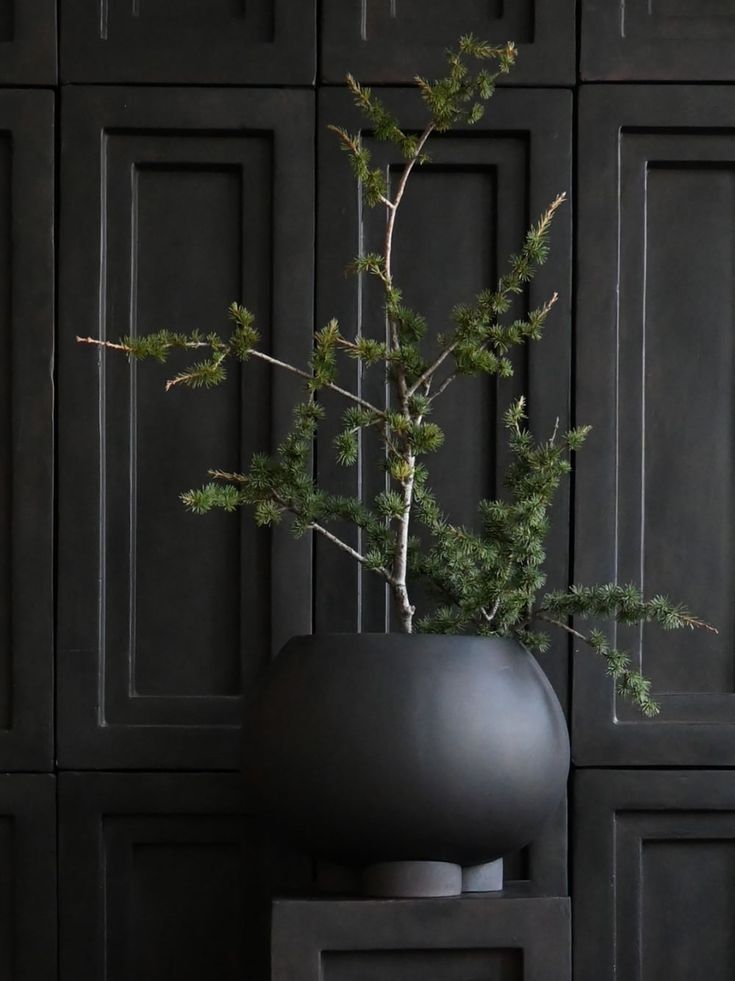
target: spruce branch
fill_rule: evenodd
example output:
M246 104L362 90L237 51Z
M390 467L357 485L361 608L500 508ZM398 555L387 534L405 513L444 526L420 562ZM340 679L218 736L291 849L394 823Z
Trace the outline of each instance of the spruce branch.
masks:
M135 359L142 359L146 357L153 357L163 363L173 349L196 350L211 347L211 342L195 339L182 339L178 341L163 339L160 346L156 346L156 354L139 353L142 349L126 338L116 342L89 337L76 336L76 342L84 344L93 345L99 348L120 351ZM296 375L311 384L313 383L313 374L252 347L248 352L249 356ZM383 411L359 395L332 382L326 382L323 386L370 411L382 415ZM197 375L193 369L190 373L183 372L167 381L165 385L166 392L178 384L186 384L196 388ZM153 338L162 338L167 332L161 333L138 339L143 343ZM226 353L233 354L241 360L244 359L233 350ZM222 375L213 385L225 380Z

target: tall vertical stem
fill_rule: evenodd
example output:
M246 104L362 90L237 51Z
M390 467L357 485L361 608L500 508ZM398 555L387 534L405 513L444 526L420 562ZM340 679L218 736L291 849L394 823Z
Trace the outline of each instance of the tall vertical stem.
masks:
M403 490L403 510L400 520L392 570L392 591L398 610L403 632L412 633L415 608L410 601L406 581L407 573L409 529L415 479L415 457L409 441L405 439L403 457L407 467L407 476L401 481ZM434 123L430 122L423 131L414 154L405 165L392 202L388 207L384 248L385 270L384 281L387 301L391 348L395 352L400 351L400 340L397 323L390 311L390 293L393 287L392 264L392 247L398 209L403 197L408 179L423 150L424 145L434 128ZM396 371L396 384L400 410L407 419L412 420L405 370L399 361Z

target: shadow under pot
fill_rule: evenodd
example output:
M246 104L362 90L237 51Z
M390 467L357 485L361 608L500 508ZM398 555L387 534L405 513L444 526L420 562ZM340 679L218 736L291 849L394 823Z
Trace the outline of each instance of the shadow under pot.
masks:
M377 896L435 896L502 889L502 857L529 843L553 813L564 793L569 767L569 742L565 719L554 691L531 653L512 639L459 636L387 634L319 634L292 638L271 663L248 708L245 730L246 778L260 813L300 848L325 861L362 869L363 894Z

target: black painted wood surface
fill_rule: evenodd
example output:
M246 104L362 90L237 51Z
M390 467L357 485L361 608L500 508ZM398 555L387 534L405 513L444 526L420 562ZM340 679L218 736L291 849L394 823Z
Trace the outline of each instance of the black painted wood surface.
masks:
M574 903L575 981L626 981L630 979L684 981L700 976L717 981L727 981L735 971L735 941L731 925L735 899L735 774L731 771L606 771L578 771L575 782Z
M61 17L61 80L87 83L128 82L196 84L313 84L316 66L316 2L310 0L173 0L59 0Z
M735 80L735 8L729 0L602 0L581 0L581 52L580 75L583 80L631 81L731 81Z
M347 71L364 81L374 83L407 83L417 74L432 78L443 74L445 49L461 35L469 33L499 43L512 39L517 43L519 55L517 67L502 83L513 85L572 85L575 77L575 0L526 0L479 2L475 0L455 0L451 3L426 3L422 0L325 0L322 5L321 54L322 79L327 82L342 82Z
M274 903L272 929L272 981L420 981L430 976L441 981L570 981L570 916L568 899L508 896L388 901L362 900L282 900Z
M576 468L575 579L583 583L611 580L636 583L652 596L661 592L681 600L718 627L720 633L619 630L619 638L653 681L663 714L650 722L615 698L603 667L584 649L575 659L574 757L582 765L735 765L734 621L731 597L735 581L732 521L733 507L732 374L733 366L731 269L735 134L730 88L595 86L581 91L576 405L578 420L594 427Z
M9 981L55 981L57 975L56 777L51 774L0 774L0 977Z
M194 393L163 388L173 369L130 366L124 358L102 358L75 343L75 334L113 339L169 326L181 330L227 328L227 307L234 298L252 307L270 353L307 362L312 336L313 184L310 149L313 131L313 96L311 92L92 88L66 89L63 103L60 399L61 403L59 697L59 754L64 767L238 768L241 697L264 662L294 633L310 631L310 543L293 543L286 528L271 538L256 528L249 515L216 514L203 521L183 511L177 494L208 481L207 467L240 470L254 451L267 449L286 432L298 385L253 363L232 370L224 389ZM292 140L302 141L304 158L293 156Z
M55 85L57 78L57 4L55 0L4 0L0 5L0 86L11 85Z
M59 812L61 977L68 979L158 981L167 977L190 981L212 976L228 981L267 975L268 891L309 888L311 862L273 847L248 814L241 778L236 774L67 773L60 777Z
M49 770L53 762L53 395L54 291L54 96L48 91L0 90L0 389L0 641L0 770Z

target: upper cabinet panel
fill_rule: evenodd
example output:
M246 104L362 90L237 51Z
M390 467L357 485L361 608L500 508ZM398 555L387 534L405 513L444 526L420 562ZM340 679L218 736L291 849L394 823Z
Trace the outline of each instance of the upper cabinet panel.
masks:
M575 758L585 764L735 765L735 622L731 597L735 589L735 461L733 423L735 416L735 298L732 272L735 261L735 128L730 91L720 88L598 86L581 94L577 349L577 420L594 428L577 461L575 580L583 584L613 580L637 583L647 595L669 594L718 627L718 635L702 631L618 630L617 645L628 649L652 682L663 712L653 722L615 701L603 666L581 651L575 669Z
M57 77L57 47L56 0L35 0L31 3L23 0L0 0L0 85L54 85Z
M285 527L271 536L257 529L249 514L193 516L182 509L179 492L208 481L208 467L242 470L255 450L267 451L287 427L300 383L257 363L230 366L227 382L213 391L164 390L164 380L182 369L185 358L163 370L75 344L75 334L113 340L162 329L228 332L226 310L234 299L254 311L266 350L307 365L311 349L313 305L313 95L310 91L75 88L64 95L60 374L60 450L59 749L63 765L236 768L241 697L260 667L291 634L309 631L309 542L293 543Z
M735 6L731 0L582 0L582 22L581 77L586 80L612 80L729 81L735 79Z
M0 475L0 727L0 770L39 770L51 767L53 750L53 395L52 372L54 320L53 190L54 184L54 97L50 91L0 91Z
M451 3L427 5L423 0L324 0L322 7L322 77L327 82L341 82L348 71L365 82L382 83L409 82L417 74L433 77L443 74L445 67L444 51L463 34L471 33L494 42L515 41L519 50L518 64L504 82L510 84L564 85L573 84L575 77L575 0L455 0Z
M84 82L267 84L310 84L315 80L315 0L124 0L61 0L61 73L63 81Z

